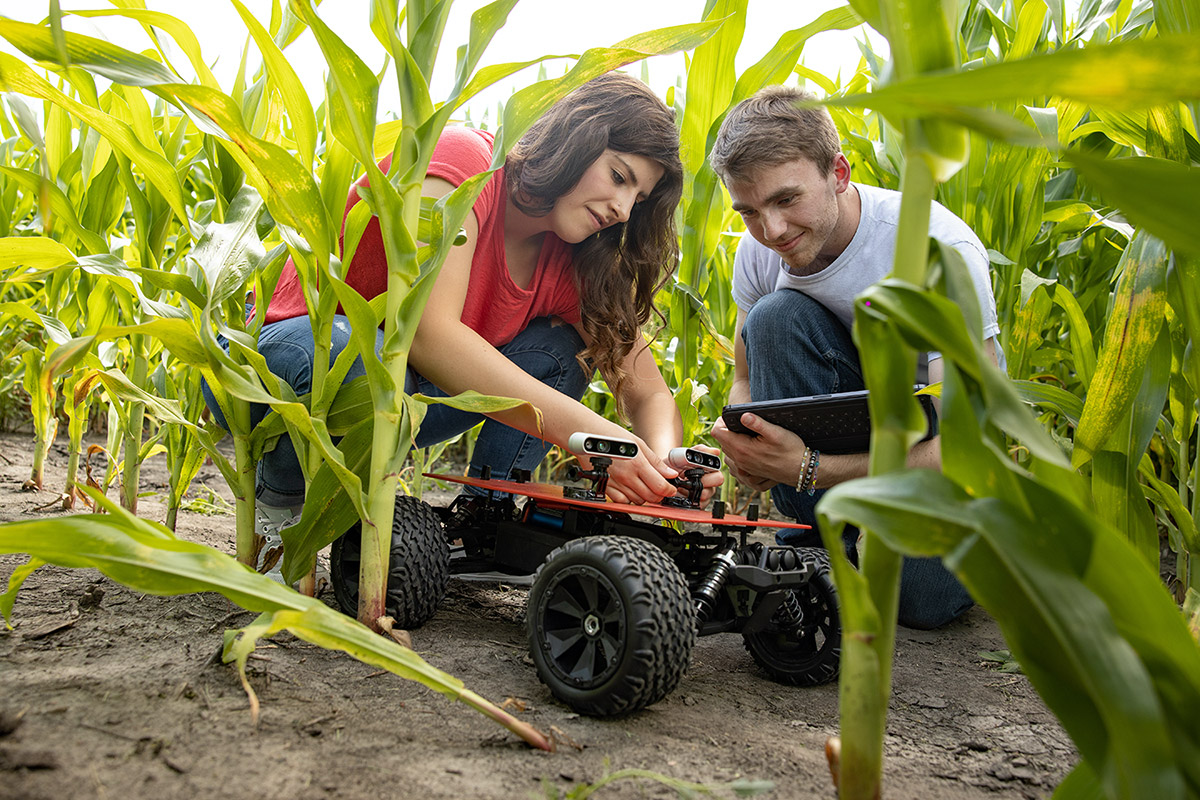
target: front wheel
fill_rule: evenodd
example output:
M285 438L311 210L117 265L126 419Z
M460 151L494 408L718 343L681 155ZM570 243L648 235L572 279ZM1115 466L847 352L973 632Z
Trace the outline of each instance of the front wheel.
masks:
M836 592L831 577L828 553L821 548L797 548L800 557L814 567L814 572L806 586L789 592L764 629L757 632L744 634L744 643L756 663L769 673L774 680L787 684L809 686L827 683L837 677L840 663L841 628Z
M402 495L396 497L386 592L386 608L396 627L407 630L419 627L432 617L445 594L449 578L449 551L440 521L432 507L415 497ZM356 616L358 612L361 551L361 524L357 524L333 543L331 553L331 580L336 598L342 611L349 616Z
M601 536L575 539L554 550L538 570L528 598L527 621L532 656L539 675L556 697L581 714L609 716L632 713L660 700L673 690L686 670L695 638L695 614L685 578L669 557L657 546L629 537Z

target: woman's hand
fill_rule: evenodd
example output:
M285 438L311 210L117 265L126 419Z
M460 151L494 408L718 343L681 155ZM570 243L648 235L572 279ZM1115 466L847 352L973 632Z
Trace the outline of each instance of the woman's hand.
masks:
M719 444L734 477L741 483L757 491L764 491L779 483L794 485L799 473L806 446L802 438L787 429L775 425L753 414L743 413L741 423L758 436L752 436L729 430L722 419L718 419L710 432Z
M667 479L675 476L676 472L660 460L639 441L639 454L633 459L614 459L607 469L609 478L606 495L615 502L639 505L647 503L659 503L663 497L675 494L675 488ZM591 460L584 456L577 456L584 469L591 469Z
M700 507L705 507L724 482L724 473L718 469L717 471L706 471L701 477L702 490L699 502ZM721 450L705 445L696 445L691 448L717 456L721 456ZM676 495L688 497L688 490L676 487Z

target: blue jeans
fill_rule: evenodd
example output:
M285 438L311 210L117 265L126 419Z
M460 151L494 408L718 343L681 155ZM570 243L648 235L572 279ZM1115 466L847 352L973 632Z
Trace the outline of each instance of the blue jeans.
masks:
M751 397L755 401L860 390L865 388L858 352L848 329L826 308L806 294L789 288L772 292L756 302L747 315L742 331L749 371ZM909 627L927 629L941 626L965 612L974 603L965 589L937 558L904 558L899 605L899 622ZM814 527L811 531L784 529L776 535L780 544L822 547L814 508L825 492L819 489L813 496L797 491L794 484L778 484L770 490L773 504L782 514ZM848 525L843 534L848 555L853 555L859 531Z
M585 345L574 327L539 317L499 351L533 377L576 400L581 399L588 380L576 357ZM257 347L272 372L289 384L298 396L311 392L312 366L315 352L312 327L307 315L263 325ZM496 478L507 478L514 469L532 470L542 461L551 444L488 418L480 431L469 469L470 475L479 476L486 465ZM257 499L268 506L297 507L303 503L305 484L296 453L288 436L283 435L274 449L264 454L257 468ZM429 407L414 443L418 448L440 443L474 427L485 417L433 403ZM330 364L347 345L351 331L348 318L338 315L333 320ZM404 391L443 397L447 394L410 367ZM227 428L226 422L206 383L203 388L208 405L218 423ZM251 404L251 421L255 426L270 411L266 405ZM353 363L346 376L347 381L366 374L360 358ZM376 332L376 351L382 348L383 331Z

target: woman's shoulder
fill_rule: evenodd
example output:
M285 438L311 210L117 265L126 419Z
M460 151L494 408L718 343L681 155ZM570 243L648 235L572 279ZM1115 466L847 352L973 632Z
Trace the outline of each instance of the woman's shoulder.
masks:
M494 135L490 132L463 126L447 126L440 136L434 152L434 160L451 160L470 159L482 162L484 168L490 167L494 146Z

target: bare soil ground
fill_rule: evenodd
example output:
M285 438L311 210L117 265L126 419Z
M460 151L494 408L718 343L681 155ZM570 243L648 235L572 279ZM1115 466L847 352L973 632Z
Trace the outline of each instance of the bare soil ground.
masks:
M219 661L222 632L253 619L219 595L159 597L135 594L92 571L42 567L29 579L15 606L13 630L0 629L0 798L123 798L558 798L615 770L637 768L708 785L718 797L734 796L725 783L740 778L774 783L766 798L834 798L823 746L837 728L837 687L795 688L774 684L759 671L735 634L700 638L689 670L676 692L644 712L620 719L586 719L557 702L539 681L526 650L523 589L455 581L433 622L412 633L417 652L493 701L506 702L539 729L558 732L561 744L553 755L532 750L484 717L411 682L282 634L262 646L249 665L263 711L256 730L235 670ZM989 614L978 608L936 633L900 629L886 742L886 798L1046 798L1078 758L1070 742L1023 675L1000 672L979 654L1006 647ZM45 493L21 492L30 464L31 436L6 433L0 436L0 521L51 518L62 511L39 510L64 483L65 439L51 451ZM233 553L234 517L183 512L178 535ZM676 791L650 780L624 780L610 784L593 797L675 798ZM165 491L164 467L160 456L145 465L143 491ZM161 521L165 512L161 497L144 497L140 515ZM205 467L199 480L229 500L216 469ZM0 582L25 559L0 555ZM444 503L447 492L425 498Z

